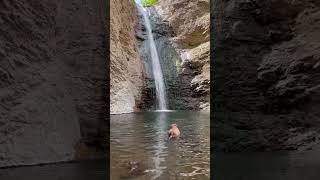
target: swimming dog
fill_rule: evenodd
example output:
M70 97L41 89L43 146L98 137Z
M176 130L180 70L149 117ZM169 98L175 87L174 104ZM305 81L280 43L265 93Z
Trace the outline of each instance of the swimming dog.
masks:
M177 124L173 123L175 124L171 124L170 126L170 130L168 132L169 139L174 138L178 138L180 135L180 131L177 126Z

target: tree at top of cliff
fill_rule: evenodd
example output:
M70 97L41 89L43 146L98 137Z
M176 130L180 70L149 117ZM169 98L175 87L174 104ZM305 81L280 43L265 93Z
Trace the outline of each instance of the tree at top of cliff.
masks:
M141 0L141 3L144 5L153 5L158 1L156 0Z

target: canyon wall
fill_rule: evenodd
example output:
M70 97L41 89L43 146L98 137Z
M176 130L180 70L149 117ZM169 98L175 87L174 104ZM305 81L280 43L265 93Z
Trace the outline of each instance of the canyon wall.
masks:
M177 64L178 68L176 80L178 82L169 87L169 95L174 99L178 99L180 105L179 109L200 110L210 111L210 29L210 4L208 0L175 0L169 1L163 0L159 0L155 6L155 10L158 17L166 27L161 29L168 31L168 42L164 41L161 45L165 43L169 44L176 52L171 52L169 58L173 58L174 64L175 66L177 57L182 61ZM163 32L155 30L155 32L161 33ZM172 68L168 67L169 71L172 71ZM171 95L170 92L174 92Z
M177 62L181 61L179 56L169 40L170 36L170 32L168 24L161 19L153 6L149 7L147 12L149 16L150 23L152 30L154 41L158 54L163 75L163 79L165 86L167 105L167 109L173 109L177 110L181 109L185 109L185 105L181 102L179 87L178 69ZM144 66L145 78L145 85L144 90L142 93L142 97L143 101L138 105L140 109L148 110L152 110L156 109L156 103L157 99L156 94L155 80L154 79L151 54L150 49L150 45L146 28L143 16L139 10L138 12L139 20L137 25L135 27L136 36L138 41L139 53Z
M64 0L55 1L47 0L1 0L0 5L0 144L0 167L46 163L72 160L76 158L78 146L82 142L96 146L105 144L104 132L101 128L106 121L107 114L106 100L107 82L105 49L106 31L105 12L106 6L104 2L99 0L90 1Z
M138 22L137 12L134 1L120 1L112 0L110 3L110 8L111 12L110 17L110 55L110 108L111 114L129 113L137 110L137 106L141 100L141 95L144 88L144 71L142 62L140 58L137 41L134 28Z
M212 33L211 38L213 53L213 88L214 146L215 151L244 151L309 149L319 141L319 116L319 90L320 36L319 31L320 11L320 5L319 1L305 0L298 1L286 0L255 0L251 1L241 0L232 0L228 1L214 0L212 4Z

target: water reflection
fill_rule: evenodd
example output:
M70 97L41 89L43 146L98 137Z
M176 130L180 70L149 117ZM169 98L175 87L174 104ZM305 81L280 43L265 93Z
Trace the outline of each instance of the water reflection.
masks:
M263 180L316 180L320 179L320 157L319 155L320 151L320 147L316 147L316 148L310 151L304 152L277 152L233 153L214 153L213 167L214 171L213 173L214 179L223 180L258 180L256 179Z
M166 169L166 165L163 163L166 161L167 151L166 152L167 148L166 143L165 141L167 137L166 131L168 126L166 113L161 112L159 115L156 119L156 123L155 124L154 129L156 136L157 141L156 145L153 146L155 150L154 157L152 158L154 162L154 169L150 170L146 170L146 172L153 172L156 174L151 178L154 179L155 179L161 176L164 170Z
M99 160L94 160L84 161L76 163L62 163L39 166L20 167L16 168L0 169L0 179L3 180L66 180L89 180L87 179L94 180L105 180L108 174L107 167L107 159L101 159Z

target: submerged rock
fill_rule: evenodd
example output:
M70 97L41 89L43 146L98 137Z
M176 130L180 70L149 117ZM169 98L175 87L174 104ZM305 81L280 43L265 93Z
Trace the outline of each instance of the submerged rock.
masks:
M126 163L122 166L126 169L121 173L121 178L127 179L138 178L146 174L145 169L146 171L146 167L143 164L143 163L136 161L127 161L129 162L124 162Z

